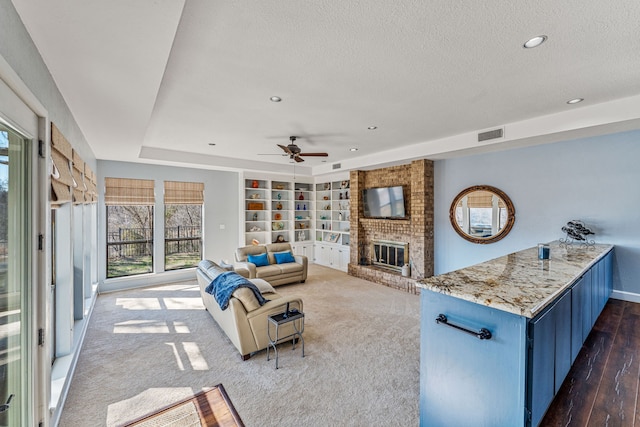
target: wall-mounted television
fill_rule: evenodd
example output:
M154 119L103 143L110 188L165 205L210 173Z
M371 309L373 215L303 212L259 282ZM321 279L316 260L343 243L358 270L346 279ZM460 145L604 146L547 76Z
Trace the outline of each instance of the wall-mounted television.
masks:
M371 188L362 190L364 217L373 218L401 219L406 218L405 205L402 186L387 187Z

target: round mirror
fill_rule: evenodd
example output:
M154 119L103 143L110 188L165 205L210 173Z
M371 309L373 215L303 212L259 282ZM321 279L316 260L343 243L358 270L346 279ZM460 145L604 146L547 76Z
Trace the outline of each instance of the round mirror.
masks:
M495 242L506 236L513 226L515 219L515 209L509 197L502 191L494 187L482 185L470 187L459 193L454 200L450 209L450 221L455 231L463 238L473 243L486 244Z

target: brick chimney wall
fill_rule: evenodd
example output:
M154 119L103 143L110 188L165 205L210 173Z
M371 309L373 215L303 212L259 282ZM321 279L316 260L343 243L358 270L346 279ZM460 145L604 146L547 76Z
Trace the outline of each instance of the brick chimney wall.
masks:
M417 294L416 279L433 276L433 227L434 223L433 212L433 161L423 159L414 161L410 164L368 171L351 171L350 176L351 197L350 234L350 253L349 274L394 288ZM402 185L405 201L405 208L409 215L409 219L395 220L363 218L362 190L367 188L397 186ZM402 242L408 242L411 265L411 277L404 277L400 274L381 268L371 266L370 244L372 239L378 239Z

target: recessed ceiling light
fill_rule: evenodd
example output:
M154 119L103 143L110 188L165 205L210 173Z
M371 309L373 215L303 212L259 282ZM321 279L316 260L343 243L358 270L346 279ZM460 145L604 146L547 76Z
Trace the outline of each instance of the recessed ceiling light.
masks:
M525 48L534 48L539 46L547 40L547 36L545 35L541 35L532 38L525 42L523 46Z
M371 130L376 130L377 128L377 126L370 126L366 129Z
M576 104L581 102L585 99L581 98L575 98L568 101L567 100L567 104Z
M214 146L217 144L215 143L208 143L209 146Z
M358 148L352 147L354 148L350 148L349 151L353 152L358 151Z
M281 97L277 96L274 96L270 97L270 99L272 102L279 102L283 99Z

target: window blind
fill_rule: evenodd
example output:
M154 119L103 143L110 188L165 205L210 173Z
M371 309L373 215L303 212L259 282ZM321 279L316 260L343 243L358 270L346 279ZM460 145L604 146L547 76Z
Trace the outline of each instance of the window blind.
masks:
M73 156L73 151L71 145L66 139L55 125L51 122L51 158L52 162L51 179L51 204L56 205L63 204L72 200L71 188L73 187L74 183L69 164Z
M181 204L202 205L204 202L203 190L204 192L204 183L188 182L164 181L164 204Z
M105 205L152 205L155 203L154 188L154 180L149 180L118 178L113 178L107 177L105 180Z
M98 198L96 181L96 177L94 173L85 162L85 168L84 172L85 184L89 190L85 194L85 200L90 203L96 203Z
M467 206L470 208L492 208L493 204L492 199L494 195L492 192L484 191L474 191L467 196ZM498 198L498 206L504 209L505 205L502 199Z
M85 202L85 198L84 194L87 189L84 183L84 162L75 150L73 150L73 165L72 172L74 180L73 195L73 200L74 204L81 204Z

